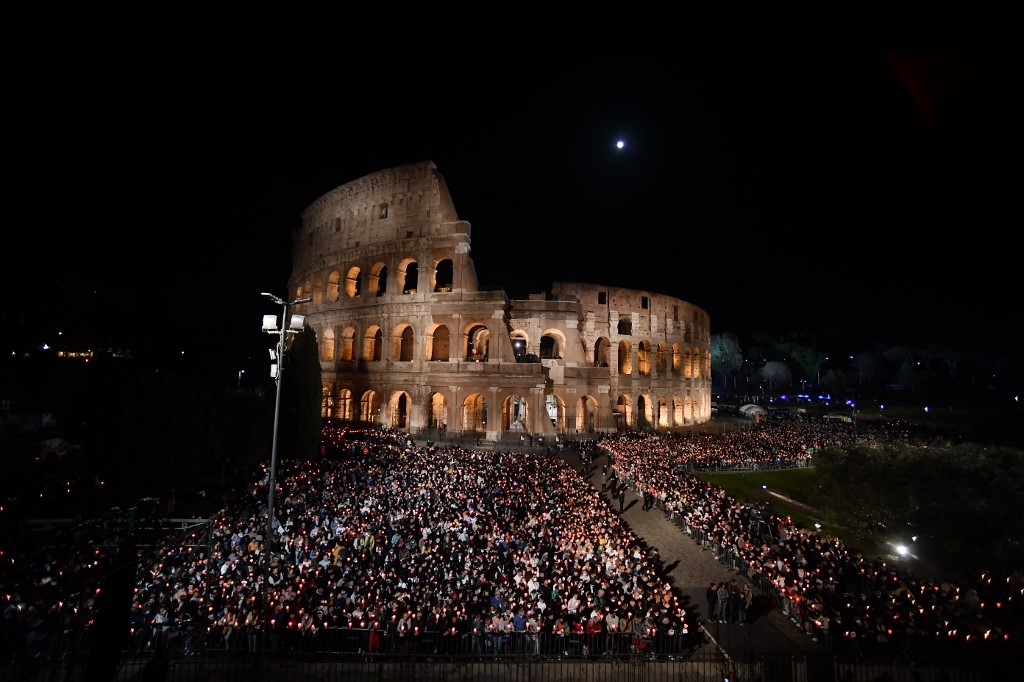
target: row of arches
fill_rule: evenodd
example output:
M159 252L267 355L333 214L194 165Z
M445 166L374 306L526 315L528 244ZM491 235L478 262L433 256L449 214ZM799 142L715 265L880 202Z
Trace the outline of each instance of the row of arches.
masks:
M514 393L502 397L496 414L482 393L472 392L460 399L454 407L452 395L445 391L431 391L422 403L417 404L409 391L397 390L386 396L373 389L367 389L358 395L346 388L335 390L326 385L323 389L322 417L384 424L402 430L429 428L465 433L543 432L539 420L549 420L555 433L592 433L597 431L669 428L689 425L701 421L709 412L711 404L703 404L700 398L688 395L655 397L645 394L633 398L625 394L619 395L609 415L602 413L598 399L591 395L576 397L568 405L561 396L554 393L544 394L538 415L531 414L531 405L526 396Z
M447 325L440 323L430 325L418 341L412 324L404 323L396 325L388 338L380 325L371 324L360 334L354 326L346 326L337 335L332 327L325 329L319 334L321 363L392 360L410 362L418 358L428 361L448 361L454 359L482 362L490 361L491 331L484 323L475 322L468 324L457 345L452 342L453 334ZM710 353L660 341L656 346L643 339L635 347L630 340L619 340L614 361L608 337L599 337L592 351L587 349L586 339L580 339L582 356L596 367L611 367L613 361L618 373L624 375L652 376L653 371L662 376L668 371L687 379L710 378ZM515 330L510 335L514 357L518 362L530 359L565 359L566 338L559 329L544 331L535 347L524 330Z
M399 258L393 277L389 276L389 266L383 261L376 261L367 266L352 264L341 270L331 270L324 279L306 279L301 287L296 288L295 300L311 299L314 304L336 303L344 299L352 299L364 296L377 297L383 296L392 290L404 295L414 294L421 290L421 275L418 261L410 257ZM426 280L423 284L424 289L435 292L448 292L452 290L454 278L454 263L450 257L442 257L434 261L429 269L423 274Z

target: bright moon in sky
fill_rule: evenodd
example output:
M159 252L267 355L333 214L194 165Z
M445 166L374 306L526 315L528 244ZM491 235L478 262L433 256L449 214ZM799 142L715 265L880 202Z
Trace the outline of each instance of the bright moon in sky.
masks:
M620 149L624 148L625 144L624 140L621 140L621 139L617 141L615 146L619 149Z

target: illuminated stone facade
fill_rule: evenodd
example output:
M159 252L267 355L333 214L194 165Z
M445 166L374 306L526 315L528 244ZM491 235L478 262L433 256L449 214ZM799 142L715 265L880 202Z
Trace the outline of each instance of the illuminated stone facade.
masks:
M288 285L294 299L313 299L294 308L317 335L322 371L324 416L381 423L417 434L442 432L497 440L514 433L537 435L572 435L630 429L666 429L706 422L711 416L710 320L706 312L693 304L657 293L590 284L554 282L548 292L510 301L504 291L481 291L472 257L470 223L459 219L444 179L431 161L382 170L341 186L317 199L302 213L302 224L293 236L293 271Z

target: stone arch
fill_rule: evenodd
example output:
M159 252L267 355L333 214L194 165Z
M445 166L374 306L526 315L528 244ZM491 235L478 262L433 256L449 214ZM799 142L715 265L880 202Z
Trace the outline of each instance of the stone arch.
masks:
M679 375L682 371L682 350L679 343L672 343L672 373Z
M383 333L380 327L376 325L373 325L368 328L364 337L364 342L363 361L379 361L383 359Z
M564 351L566 344L566 339L562 331L557 329L547 329L541 334L539 354L541 359L562 359L564 356Z
M672 411L672 426L683 426L687 424L684 406L684 401L678 396L673 396Z
M414 360L414 350L415 336L412 326L408 324L400 324L394 329L392 358L397 361L406 361L410 362Z
M527 397L513 393L504 400L502 404L502 414L501 429L503 432L508 431L528 431L529 417L528 401Z
M445 324L434 324L428 330L425 336L425 358L429 361L436 361L447 362L450 358L450 330Z
M660 342L657 344L656 355L656 371L659 376L666 376L668 372L668 350L666 342Z
M321 361L326 362L333 362L335 359L335 331L331 328L327 328L322 332L320 348Z
M326 301L329 303L336 303L340 297L340 287L341 277L339 271L333 269L328 276L326 287Z
M462 407L462 426L464 431L473 432L486 432L487 424L487 416L486 403L482 394L474 393L469 395L464 399Z
M416 260L411 258L405 258L399 262L397 277L398 290L403 294L413 294L417 292L418 288L418 264Z
M479 361L486 362L489 358L489 352L490 330L485 324L477 322L472 322L465 328L467 329L464 340L465 350L465 359L471 361Z
M617 399L615 411L619 413L616 416L616 428L628 430L634 427L634 412L631 400L626 394L620 394Z
M410 415L412 404L412 400L410 394L405 391L395 391L388 402L388 416L387 425L398 430L408 430L410 422Z
M583 433L594 433L598 425L599 403L595 397L590 395L584 395L579 398L577 402L576 417L576 431Z
M594 350L594 366L599 367L610 367L610 356L611 344L607 337L602 336L597 339Z
M387 276L388 270L385 262L376 262L370 267L368 278L369 295L376 297L384 295L387 290Z
M683 416L686 424L690 424L694 423L695 413L695 408L692 396L688 394L684 396L683 403Z
M548 393L545 397L545 408L547 416L551 421L552 425L556 432L565 432L566 428L566 408L563 399L559 396L553 393Z
M448 403L446 395L438 391L428 394L428 410L429 414L428 421L429 428L437 428L446 431L448 422Z
M685 379L690 379L694 378L693 373L693 357L691 349L687 347L683 353L683 364L684 372L683 374Z
M312 292L312 304L317 305L324 303L325 291L325 285L321 274L317 272L314 277Z
M649 341L645 340L641 340L638 345L637 356L637 368L640 376L650 376L651 372L651 345Z
M374 423L378 423L380 418L380 406L379 397L376 391L369 389L363 393L360 400L359 417L359 421Z
M322 418L329 418L334 416L334 398L331 386L325 384L322 388L321 415Z
M345 294L350 298L354 298L361 295L362 283L361 268L357 265L353 265L347 271L345 277L344 286Z
M343 362L353 362L355 359L355 342L356 331L354 327L347 327L341 332L339 347L339 360Z
M637 397L636 411L637 418L635 427L638 429L650 429L654 427L655 421L655 405L648 395L642 394Z
M514 354L517 361L521 361L529 352L529 337L525 331L517 329L511 332L510 337Z
M432 290L435 292L449 292L452 290L454 278L454 265L453 260L449 257L445 257L440 259L435 263L432 274L433 284Z
M671 413L669 407L669 399L665 396L659 396L656 402L658 408L657 413L655 416L655 423L657 428L666 428L670 426Z
M348 389L340 389L337 394L334 405L334 417L345 420L350 421L354 419L354 408L352 392Z
M632 344L627 340L621 340L618 345L618 373L624 375L632 375Z

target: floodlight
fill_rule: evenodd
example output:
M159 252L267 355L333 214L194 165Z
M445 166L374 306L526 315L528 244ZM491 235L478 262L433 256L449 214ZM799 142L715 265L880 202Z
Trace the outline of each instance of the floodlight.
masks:
M277 316L273 314L269 315L263 315L263 331L270 333L275 333L278 331L277 324Z
M296 314L291 316L289 327L289 331L302 331L304 324L304 315L300 315Z
M271 377L276 379L278 376L278 364L274 363L270 365L270 375Z

